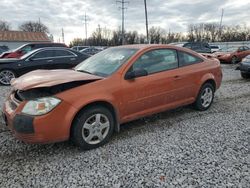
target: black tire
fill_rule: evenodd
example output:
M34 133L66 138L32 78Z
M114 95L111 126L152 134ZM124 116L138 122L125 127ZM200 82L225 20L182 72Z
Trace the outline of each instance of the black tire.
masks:
M239 62L239 58L238 60L237 56L233 56L231 62L233 64L237 64Z
M205 83L201 88L196 100L194 104L195 109L196 109L200 111L204 111L208 109L209 109L213 102L215 89L214 86L210 83ZM202 96L203 96L205 91L207 91L207 90L211 92L211 96L210 95L209 93L209 99L210 103L205 105L204 104L205 101ZM211 97L211 101L210 102L210 97Z
M241 72L241 77L245 79L249 79L250 78L250 74L245 73Z
M10 85L10 81L12 80L3 79L2 80L2 75L6 73L7 72L12 75L9 76L13 75L12 76L12 78L16 78L16 73L14 71L6 69L2 70L0 70L0 85L9 86ZM10 79L10 77L8 78Z
M88 150L100 147L101 146L108 142L113 133L115 123L114 118L112 114L107 108L100 106L92 106L80 112L73 123L71 131L71 139L75 145L79 147L84 150ZM103 115L103 117L100 117L106 120L104 117L105 117L105 115L108 120L110 125L108 130L106 128L104 131L108 131L107 132L105 137L103 137L103 140L99 142L94 140L96 139L100 140L98 135L92 134L94 132L97 134L95 124L97 122L92 122L94 123L90 124L86 121L91 121L91 117L96 118L97 113ZM90 131L91 135L95 135L93 138L93 141L91 141L87 142L85 136L89 134L90 137ZM91 125L91 129L88 129L84 128L85 124L86 123L90 125ZM100 128L97 131L102 134L103 130L103 129ZM99 127L102 125L99 122ZM93 142L94 143L91 143L89 142Z

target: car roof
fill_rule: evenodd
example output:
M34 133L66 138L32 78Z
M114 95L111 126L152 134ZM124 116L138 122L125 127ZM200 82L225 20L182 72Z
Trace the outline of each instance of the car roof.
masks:
M131 45L123 45L115 47L112 48L121 48L134 49L138 49L139 51L143 51L148 49L161 48L168 48L181 51L186 52L190 54L192 54L203 59L204 59L204 56L203 56L196 52L187 48L177 46L173 45L163 44L135 44Z

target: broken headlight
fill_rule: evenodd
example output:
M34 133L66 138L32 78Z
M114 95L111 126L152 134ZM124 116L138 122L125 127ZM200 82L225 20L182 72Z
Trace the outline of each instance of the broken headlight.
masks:
M53 97L46 97L44 98L40 98L33 100L28 101L25 105L22 111L22 113L24 113L30 115L43 115L49 112L55 108L61 101L60 99Z

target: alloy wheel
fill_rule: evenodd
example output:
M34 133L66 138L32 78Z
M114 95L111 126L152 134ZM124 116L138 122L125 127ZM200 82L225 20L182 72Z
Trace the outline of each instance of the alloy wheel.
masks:
M210 106L211 103L213 99L213 92L211 88L207 87L203 90L201 97L201 103L204 108L208 108L206 107Z
M85 142L92 145L97 144L103 141L107 136L109 132L110 126L110 122L107 116L103 114L99 113L97 114L95 114L89 117L85 122L82 129L82 136Z
M0 72L0 83L4 85L10 85L11 80L16 77L15 76L15 75L12 71L8 70L4 70Z

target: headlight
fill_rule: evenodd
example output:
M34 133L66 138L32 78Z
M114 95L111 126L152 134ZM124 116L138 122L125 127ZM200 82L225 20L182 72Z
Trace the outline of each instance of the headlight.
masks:
M25 105L22 111L22 113L24 113L30 115L43 115L49 112L55 108L61 101L60 99L53 97L44 97L46 98L41 98L33 100L28 101Z

